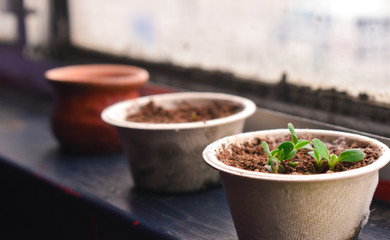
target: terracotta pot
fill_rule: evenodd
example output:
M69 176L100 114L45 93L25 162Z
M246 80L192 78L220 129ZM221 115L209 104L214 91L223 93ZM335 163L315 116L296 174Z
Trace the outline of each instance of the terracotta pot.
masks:
M83 65L63 67L49 70L45 74L46 79L53 85L56 91L56 101L52 111L51 122L52 130L60 145L64 151L82 153L100 153L117 151L121 149L120 141L115 128L103 122L100 117L101 112L105 107L121 100L135 98L139 96L138 89L148 81L149 75L147 71L139 67L123 65L103 64L98 64L94 65Z
M221 139L209 145L203 152L205 162L219 171L236 230L240 240L257 239L316 239L320 240L337 239L357 239L360 229L367 223L370 211L369 207L378 182L378 170L386 165L390 159L390 150L386 145L374 139L359 135L336 131L296 129L297 135L306 134L322 139L335 139L342 137L349 142L365 142L377 149L379 158L372 164L356 169L328 174L290 175L254 172L240 169L226 165L217 159L216 153L225 145L227 147L231 144L240 144L258 137L276 139L282 136L290 135L289 130L280 129L253 132L235 135Z
M128 158L131 172L136 186L153 191L175 193L193 192L220 185L218 172L208 167L202 160L202 151L207 144L222 137L242 132L245 120L255 112L257 106L248 99L227 94L215 93L186 92L182 93L163 94L138 98L117 103L105 109L102 113L102 117L105 122L117 127L119 133ZM152 100L157 105L167 109L172 108L179 102L186 101L194 105L206 105L212 101L225 102L233 102L242 106L242 110L227 117L204 121L183 123L144 123L127 121L125 116L137 112L140 107Z

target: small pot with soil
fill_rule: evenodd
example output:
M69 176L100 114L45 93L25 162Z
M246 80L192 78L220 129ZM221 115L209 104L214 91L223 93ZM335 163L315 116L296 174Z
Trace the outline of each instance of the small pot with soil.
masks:
M203 152L204 159L210 166L219 171L238 236L240 240L251 239L356 239L362 227L367 223L370 211L369 207L378 182L378 170L386 165L390 159L390 150L386 145L374 139L359 135L335 131L302 129L294 130L291 126L290 131L286 129L266 130L235 135L223 138L209 145Z
M153 95L117 103L105 109L101 116L104 121L116 127L127 155L132 175L136 186L152 191L176 193L193 192L216 186L220 184L218 172L208 167L202 159L202 152L206 145L222 137L242 132L245 120L255 112L256 108L255 104L250 100L240 97L227 94L215 93L185 92L183 93L176 93Z

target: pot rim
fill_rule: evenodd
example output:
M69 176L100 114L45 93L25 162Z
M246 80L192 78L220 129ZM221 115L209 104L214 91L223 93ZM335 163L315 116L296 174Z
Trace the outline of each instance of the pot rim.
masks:
M202 154L205 162L210 166L218 171L246 178L270 181L289 182L311 182L330 181L353 178L375 172L386 165L390 160L390 150L388 146L377 140L362 135L332 130L310 129L295 129L296 134L309 133L314 135L329 136L343 136L350 139L367 142L376 147L380 153L380 157L372 164L359 168L341 172L337 172L329 174L296 175L265 173L249 171L226 165L217 159L215 152L224 144L228 145L232 143L242 142L248 140L261 136L276 136L281 134L285 135L291 133L286 129L274 129L272 130L265 130L243 133L222 138L208 145L204 150Z
M169 130L194 129L210 127L228 123L245 119L254 114L256 107L255 103L249 99L237 96L223 93L203 92L180 92L178 93L169 93L139 97L139 98L121 101L109 106L102 111L101 116L103 121L111 125L118 127L134 129L155 130ZM128 121L124 119L126 110L131 107L138 107L143 105L152 100L156 102L164 101L168 102L188 100L192 99L217 100L222 100L234 102L241 104L243 108L241 111L226 117L204 121L185 123L144 123Z
M136 66L120 64L83 64L79 65L73 65L55 68L46 71L44 75L49 82L56 83L86 85L93 85L106 86L104 85L121 86L129 85L140 86L147 82L149 78L149 73L144 69Z

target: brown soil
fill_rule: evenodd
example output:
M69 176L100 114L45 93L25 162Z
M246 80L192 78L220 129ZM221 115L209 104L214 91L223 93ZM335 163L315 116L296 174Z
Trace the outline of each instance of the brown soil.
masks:
M225 117L233 114L238 112L242 110L242 106L238 104L231 102L224 102L214 101L207 105L199 106L192 106L189 102L185 101L178 103L176 107L172 109L165 109L161 107L155 105L154 101L150 101L150 102L139 109L141 110L132 115L128 116L126 120L131 121L137 122L154 123L179 123L192 122L203 121Z
M265 166L267 163L267 156L261 146L262 141L265 140L269 145L271 150L275 149L281 142L290 141L288 136L272 141L269 139L263 139L257 138L250 142L246 142L241 145L235 145L223 146L223 148L217 155L218 159L227 165L250 171L269 173ZM365 158L357 163L341 162L337 164L334 172L339 172L362 167L371 164L378 158L378 154L375 148L366 143L358 142L348 142L343 138L338 138L326 143L324 139L318 138L325 143L329 150L329 153L338 155L346 149L357 148L361 149L365 154ZM333 173L329 169L325 159L324 161L322 169L319 169L315 160L306 153L310 150L303 149L299 149L295 157L290 160L283 160L281 164L285 168L284 174L293 174L297 175L308 174ZM301 139L313 140L311 136L298 136ZM298 162L296 166L292 167L287 164L291 161L294 162Z

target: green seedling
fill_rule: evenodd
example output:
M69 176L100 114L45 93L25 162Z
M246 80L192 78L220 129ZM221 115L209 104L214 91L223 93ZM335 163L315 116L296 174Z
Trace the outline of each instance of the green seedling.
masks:
M364 153L359 149L351 149L343 151L339 156L332 154L330 155L328 150L326 146L323 142L318 139L313 139L312 144L313 142L314 150L309 141L302 139L298 139L293 126L290 122L288 128L291 134L291 141L287 141L280 144L275 150L271 151L267 143L268 142L263 141L261 145L267 155L268 160L265 166L268 171L272 173L283 173L284 168L281 164L281 160L288 160L294 157L299 149L303 148L311 150L308 154L316 160L318 168L322 169L324 160L327 160L328 165L330 170L333 171L338 162L344 161L345 162L357 162L361 160L365 157ZM292 167L296 166L298 162L293 162L291 161L287 164Z
M294 144L291 142L287 141L280 144L276 150L270 151L269 147L267 143L268 142L263 141L261 146L262 146L268 157L268 161L266 166L265 164L266 169L272 173L282 173L284 170L283 166L281 165L281 161L284 160L292 158L296 154L296 150L294 148Z
M290 122L288 125L291 135L291 141L287 141L282 143L274 150L270 151L268 144L264 141L262 143L262 147L266 153L268 157L268 161L266 166L266 169L272 173L281 173L285 170L281 164L281 161L290 159L294 157L299 149L304 148L308 148L312 149L309 141L303 139L299 140L295 132L293 125ZM292 167L296 166L297 162L289 162L288 165Z
M291 139L291 141L294 145L294 149L297 150L302 149L300 148L305 148L311 150L312 148L310 144L310 141L302 139L298 139L298 138L296 134L292 123L288 123L288 128L291 134L292 141Z
M298 139L297 135L296 134L292 123L288 123L288 128L291 134L291 141L294 145L295 152L302 148L312 150L312 146L310 145L310 141L302 139ZM295 168L298 162L289 162L288 165Z
M280 165L281 162L280 161L277 156L279 155L279 150L277 153L275 150L271 152L268 145L266 141L263 141L261 145L261 146L264 150L266 153L268 158L267 165L265 165L265 167L269 172L274 173L283 172L284 170L283 166ZM283 153L282 153L283 155L285 154ZM284 150L283 151L284 153Z
M322 157L321 156L317 150L315 149L312 151L308 152L308 154L316 160L317 166L320 170L322 170L324 158Z
M365 154L359 149L351 149L343 151L339 156L332 154L330 155L328 150L326 146L323 142L318 139L313 139L313 141L314 151L310 152L309 151L309 155L316 159L317 163L317 165L322 167L322 162L326 159L330 170L333 171L337 163L342 161L347 162L357 162L361 160L365 157Z

